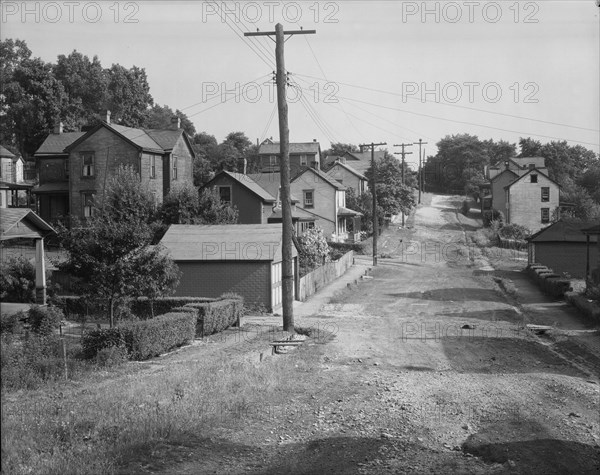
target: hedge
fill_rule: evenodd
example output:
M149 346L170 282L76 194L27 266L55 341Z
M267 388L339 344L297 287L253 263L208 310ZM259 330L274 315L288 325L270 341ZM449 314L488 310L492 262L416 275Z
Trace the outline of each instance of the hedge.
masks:
M174 348L188 343L194 339L197 318L195 313L186 311L184 312L172 312L147 320L127 324L109 329L93 330L84 334L82 345L84 358L94 358L102 349L125 346L131 359L144 360L164 353Z
M351 243L331 242L328 241L328 246L334 249L341 250L345 254L350 251L353 251L358 254L365 254L365 248L366 242L364 241Z
M153 307L155 316L164 314L173 311L174 308L183 307L189 303L203 303L215 301L218 299L195 297L165 297L157 299L153 301L145 297L141 297L132 301L130 307L133 314L142 319L151 318L152 314L152 305Z
M539 287L547 294L555 298L562 298L566 292L568 292L571 288L571 284L570 280L562 278L562 277L549 268L540 264L535 263L530 265L526 268L526 272Z
M194 339L196 328L196 316L189 312L171 312L151 319L134 323L127 326L131 332L131 349L130 354L132 359L139 360L144 360L157 356L170 350L188 343Z
M202 337L207 336L224 330L233 325L238 324L243 312L243 301L236 299L223 299L225 300L203 303L190 303L185 306L197 310L197 314L196 337Z
M51 299L53 304L61 309L65 315L66 319L73 320L77 320L77 316L102 314L108 312L107 306L105 303L97 302L93 302L88 299L77 296L56 296Z

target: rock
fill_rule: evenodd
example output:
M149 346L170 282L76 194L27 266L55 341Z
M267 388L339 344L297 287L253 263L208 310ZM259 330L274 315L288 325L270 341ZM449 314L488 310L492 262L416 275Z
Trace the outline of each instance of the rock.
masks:
M581 415L574 412L570 412L572 413L569 413L569 417L576 417L578 418L583 417Z
M381 435L381 438L388 439L390 439L394 437L391 434L383 432Z
M462 329L475 329L475 326L474 325L466 324L462 326Z
M469 424L464 424L462 427L462 429L469 431L470 429L470 428Z
M379 362L375 362L374 365L374 366L378 366L381 364Z

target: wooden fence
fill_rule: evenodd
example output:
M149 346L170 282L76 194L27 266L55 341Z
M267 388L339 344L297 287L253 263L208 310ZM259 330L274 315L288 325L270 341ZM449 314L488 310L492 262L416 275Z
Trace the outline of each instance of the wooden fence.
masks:
M320 290L322 288L345 273L348 268L353 265L354 255L354 251L349 251L336 261L330 262L320 267L300 278L298 283L297 296L298 300L303 301Z

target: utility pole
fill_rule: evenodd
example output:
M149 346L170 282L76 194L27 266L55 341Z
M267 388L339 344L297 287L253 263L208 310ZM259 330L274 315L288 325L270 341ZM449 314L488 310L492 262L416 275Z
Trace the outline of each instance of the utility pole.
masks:
M419 142L412 143L414 144L418 144L419 146L419 164L418 185L419 190L418 193L418 204L422 203L421 202L421 195L423 186L422 171L422 158L421 149L422 145L428 144L427 142L423 142L422 139L419 139Z
M406 184L405 183L405 155L412 154L412 152L405 152L405 147L411 146L414 144L407 144L404 143L400 144L395 144L394 147L398 147L398 146L402 147L402 152L395 152L395 154L401 154L402 158L402 185ZM405 225L405 215L403 210L402 212L402 227L406 226Z
M380 146L387 145L387 143L372 143L368 144L363 144L359 145L361 152L366 148L371 148L372 187L372 214L373 236L373 266L377 266L377 245L379 229L377 215L376 179L376 166L374 153L376 146Z
M294 284L294 278L292 254L293 238L293 228L291 210L290 185L289 148L288 109L286 98L286 90L287 78L284 59L284 49L285 35L304 34L315 34L317 30L298 30L284 31L282 26L279 22L275 27L275 31L267 32L252 32L244 33L244 36L275 36L276 47L275 51L277 71L276 76L280 141L280 167L281 189L282 225L282 299L283 331L294 332L293 300Z

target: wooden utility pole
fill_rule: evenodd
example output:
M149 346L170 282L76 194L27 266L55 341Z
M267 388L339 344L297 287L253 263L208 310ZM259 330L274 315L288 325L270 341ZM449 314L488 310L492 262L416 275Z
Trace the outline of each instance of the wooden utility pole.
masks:
M277 71L276 77L278 108L280 143L281 206L282 210L282 299L283 331L294 332L293 300L294 286L294 273L292 256L293 236L293 228L291 210L290 185L289 146L288 108L286 98L286 90L287 78L284 59L284 49L285 35L304 34L315 34L317 30L300 30L284 31L282 25L278 22L274 32L254 32L244 33L244 36L275 36L276 47L275 51Z
M414 144L407 144L404 143L400 144L395 144L394 147L398 147L398 146L402 147L402 151L400 152L395 152L395 154L401 154L402 158L402 170L401 168L402 185L406 184L405 183L405 155L412 154L412 152L407 152L405 151L405 147L411 146ZM406 226L405 225L405 215L403 210L402 212L402 227Z
M374 153L376 146L380 146L387 145L387 143L372 143L368 144L363 144L359 145L361 152L366 148L371 148L371 158L372 180L372 188L371 192L372 196L372 211L373 241L373 266L377 266L377 245L379 230L377 215L376 179L376 165Z
M412 143L414 144L418 144L419 146L419 163L418 184L418 204L422 203L421 202L421 195L423 187L422 170L422 158L421 149L422 145L427 144L429 144L427 142L423 142L422 139L419 139L419 142Z

